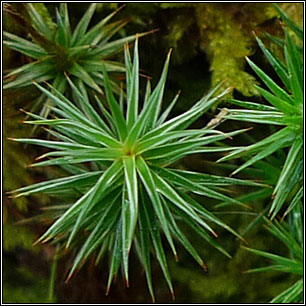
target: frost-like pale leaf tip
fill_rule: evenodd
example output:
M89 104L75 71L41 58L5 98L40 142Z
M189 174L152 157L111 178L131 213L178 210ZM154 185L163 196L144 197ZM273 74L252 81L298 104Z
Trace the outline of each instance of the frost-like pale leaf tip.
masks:
M171 290L171 294L173 302L175 299L175 295L173 290Z
M167 55L167 61L169 59L172 53L173 49L174 48L170 48L170 49Z
M49 236L44 239L42 241L40 237L39 241L41 241L41 243L45 243L50 240L50 236Z
M66 285L68 283L71 278L73 274L73 272L71 271L68 276L66 280L65 281Z
M8 137L7 136L7 140L13 141L17 141L17 139L16 138Z
M42 155L37 157L36 156L35 160L39 160L44 158L45 156L45 154Z
M126 288L129 288L129 279L127 278L125 278L125 284Z
M223 161L226 156L225 156L221 158L220 158L215 162L218 163L219 163Z
M236 171L239 169L236 170L229 174L229 177L231 177L238 173L240 171Z
M65 70L64 72L64 76L65 76L67 80L70 80L69 76Z
M31 245L34 246L36 245L41 241L37 240Z
M71 239L70 241L69 239L65 247L66 251L68 249L71 243Z
M217 239L218 236L216 232L214 231L212 231L212 233Z
M110 289L110 285L107 285L106 291L105 295L108 296Z
M42 238L37 239L32 245L34 246L41 242L44 243L44 239L42 242L41 239Z
M31 114L25 110L21 108L18 110L26 114Z

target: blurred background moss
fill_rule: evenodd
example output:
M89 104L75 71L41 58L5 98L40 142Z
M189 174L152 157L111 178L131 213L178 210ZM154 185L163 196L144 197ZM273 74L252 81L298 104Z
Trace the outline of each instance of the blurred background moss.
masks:
M254 34L261 37L266 32L276 36L283 36L281 23L271 3L126 3L126 7L116 15L115 20L127 19L131 22L118 34L123 36L155 29L160 31L140 39L140 64L143 74L150 76L155 85L169 48L174 48L166 88L164 108L178 91L183 90L173 115L187 109L210 88L224 80L224 87L232 87L231 95L237 98L257 95L255 88L256 78L245 62L245 56L249 57L266 71L270 69L256 44ZM218 241L234 256L231 260L204 244L191 231L190 236L208 266L208 272L204 272L183 249L179 249L179 263L175 262L168 251L169 264L175 287L176 300L172 301L158 266L153 264L152 269L157 301L161 303L264 303L282 291L292 280L292 276L273 272L251 275L242 272L264 264L266 259L251 255L239 245L235 238L220 229ZM44 196L12 199L4 194L3 207L3 245L4 249L3 264L3 303L39 303L50 302L49 285L54 246L40 245L33 247L32 243L42 234L48 221L38 218L41 206L51 200ZM89 261L66 285L65 280L70 263L68 253L59 258L53 302L64 303L150 303L151 299L146 288L145 276L136 257L131 256L131 287L126 289L120 276L111 289L109 296L105 296L108 268L107 256L98 267ZM18 109L31 109L31 102L37 95L37 91L30 87L20 90L3 92L3 187L6 192L53 175L50 169L28 170L27 166L41 153L40 149L10 142L7 137L30 136L31 129L22 124L25 115ZM239 232L243 232L268 203L269 199L267 193L257 201L249 204L252 208L252 214L235 213L239 208L229 208L217 210L220 217ZM252 248L286 253L275 239L266 234L260 223L246 233L245 237ZM229 167L215 165L216 156L198 155L181 162L177 167L201 170L220 175L229 175ZM3 55L4 72L30 61L26 57L4 47ZM281 7L298 24L303 24L303 3L281 3ZM100 3L91 24L94 24L124 3ZM88 7L88 3L69 3L69 12L74 26ZM27 36L4 11L4 30L22 36ZM204 127L217 112L212 110L194 124ZM262 127L254 125L251 137L262 138ZM45 3L51 16L55 16L55 9L60 3ZM235 189L236 197L252 190ZM230 129L245 127L242 123L231 123ZM202 200L213 209L216 203ZM238 137L230 145L239 144L242 140ZM228 122L219 127L225 131L229 126ZM40 129L34 133L43 133ZM270 45L277 52L277 47Z

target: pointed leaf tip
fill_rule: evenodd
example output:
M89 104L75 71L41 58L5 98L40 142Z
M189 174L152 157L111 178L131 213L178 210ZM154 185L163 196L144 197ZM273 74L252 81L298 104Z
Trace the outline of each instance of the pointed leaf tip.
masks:
M171 290L171 294L173 302L176 298L175 297L174 291L172 290Z
M167 55L167 59L169 59L173 51L173 47L172 49L171 47Z
M216 232L212 230L211 232L213 235L214 236L217 238L218 236Z
M32 242L32 246L36 246L39 242L40 244L40 239L36 240L33 244Z
M114 16L116 14L125 7L128 5L124 4L123 5L116 9L116 11L114 11Z
M25 110L22 108L21 108L18 110L26 114L31 114Z
M68 276L66 280L65 279L65 284L67 284L70 280L73 274L73 272L71 271Z
M201 266L203 269L203 270L207 272L208 270L207 266L203 263L202 262Z
M125 280L125 284L126 288L129 288L129 279L127 277Z

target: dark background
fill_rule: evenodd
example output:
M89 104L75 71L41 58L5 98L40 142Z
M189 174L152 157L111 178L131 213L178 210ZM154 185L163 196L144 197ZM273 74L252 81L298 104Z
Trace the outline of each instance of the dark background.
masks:
M163 107L167 105L178 91L183 90L172 116L188 109L206 92L220 81L226 80L224 87L233 86L232 96L240 99L248 97L249 101L261 101L253 87L257 78L246 65L244 57L248 56L273 77L273 73L254 41L254 33L261 37L265 31L278 36L282 35L281 23L271 3L126 3L126 7L115 16L114 20L129 19L129 24L120 32L121 36L157 29L156 33L141 38L139 42L140 56L140 66L145 74L152 77L152 86L156 84L168 51L173 48ZM157 303L266 303L294 281L294 277L281 273L243 274L248 269L266 265L267 261L244 250L233 236L219 229L218 240L233 257L229 259L191 233L190 237L208 267L208 272L203 271L177 242L179 261L175 262L171 252L166 252L177 298L172 300L161 271L156 261L152 261L153 281ZM39 215L44 204L52 202L48 197L40 196L12 200L4 194L3 205L3 303L38 303L49 302L48 291L54 249L52 245L38 245L33 247L32 243L41 235L49 224L48 220L34 219ZM150 303L151 299L146 284L145 274L135 254L130 255L130 288L125 288L121 275L112 286L109 296L105 296L108 273L108 256L97 266L89 260L67 285L65 281L71 260L69 251L58 260L54 302L61 303ZM7 91L3 93L3 179L5 192L53 176L51 169L30 170L24 167L40 154L39 148L12 143L5 138L27 136L31 129L21 124L25 117L18 109L23 108L30 109L35 92L33 88L22 90ZM248 203L252 208L251 214L246 214L238 207L216 210L219 217L241 234L269 202L267 197L259 201ZM183 159L180 165L189 169L220 175L228 175L238 161L233 161L229 167L212 163L220 156L204 154ZM260 222L244 235L251 247L286 255L286 250L278 241L269 235ZM25 63L29 59L4 47L3 56L4 69L11 69ZM69 11L72 25L76 25L89 5L84 3L69 3ZM281 7L298 23L302 23L303 11L302 4L281 3ZM101 3L94 16L91 26L124 3ZM20 35L25 35L4 12L4 29ZM254 129L248 134L256 139L262 139L270 128L254 125ZM195 123L195 127L205 126L220 110L213 109ZM220 130L226 131L248 126L242 123L226 122L220 126ZM238 145L248 140L246 136L238 136L230 145ZM254 190L236 188L232 190L238 196ZM204 205L213 210L216 203L202 198ZM47 7L53 17L57 3L47 3ZM145 78L141 78L142 89L145 85ZM275 52L279 52L275 46L271 45ZM251 178L246 173L243 178Z

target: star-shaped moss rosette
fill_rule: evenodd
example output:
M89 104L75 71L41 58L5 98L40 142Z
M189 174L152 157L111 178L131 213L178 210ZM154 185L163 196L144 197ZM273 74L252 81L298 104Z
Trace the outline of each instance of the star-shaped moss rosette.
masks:
M177 256L174 239L178 240L202 267L206 269L204 262L179 227L179 222L184 222L205 240L227 256L231 257L214 238L218 236L211 226L216 225L225 229L242 239L237 233L199 203L192 197L193 193L221 201L244 205L238 201L219 192L229 185L238 184L254 186L259 184L248 181L175 169L168 166L185 156L196 153L215 152L223 152L233 149L207 145L246 131L245 129L225 134L207 127L200 129L186 129L217 102L228 90L217 97L213 97L218 87L202 98L189 110L169 120L167 118L178 97L161 113L161 107L169 62L169 54L159 81L152 93L148 82L146 93L143 104L139 105L139 79L138 40L135 41L133 62L127 45L125 49L127 96L122 95L119 104L113 94L106 67L102 65L105 84L106 95L110 112L103 108L101 117L92 106L87 98L67 76L68 81L74 94L84 106L85 114L54 88L53 93L36 84L38 88L52 100L55 106L52 111L59 117L52 119L45 119L37 115L29 114L37 120L27 122L31 124L52 126L50 132L57 140L25 139L15 139L16 141L43 146L54 150L43 155L38 159L50 157L31 166L61 165L72 171L73 175L40 183L13 191L16 196L25 196L40 192L48 192L59 196L77 192L79 196L75 203L64 207L57 207L57 219L38 241L67 242L66 246L75 250L81 245L75 258L69 277L80 267L88 256L97 251L97 262L106 250L111 250L110 269L107 291L122 262L124 276L128 285L128 265L130 248L134 246L145 269L149 290L154 300L151 274L150 253L155 254L172 293L173 289L161 238L163 233L175 257Z
M127 22L126 20L108 23L122 7L112 13L88 30L88 26L98 4L92 3L73 31L70 25L67 3L61 3L59 8L56 12L56 24L44 17L38 4L32 3L19 3L12 7L6 4L6 9L29 34L31 39L22 38L4 31L4 44L9 47L24 54L33 60L32 62L14 70L5 76L4 89L20 88L31 85L33 80L38 83L48 81L56 89L65 95L69 87L64 73L68 74L80 90L92 89L97 92L101 92L100 86L104 86L104 78L101 67L105 65L107 72L125 72L124 64L109 60L111 56L122 50L125 43L135 40L136 34L122 38L111 40ZM119 93L120 87L112 81L112 89ZM45 107L43 113L47 114L49 110ZM45 96L41 94L40 101L44 100ZM139 37L148 33L141 33Z
M240 148L219 160L222 161L249 155L254 156L233 172L235 174L261 160L284 148L289 148L288 153L272 195L273 201L269 212L272 219L276 216L288 200L289 204L284 214L287 215L296 205L300 205L303 194L303 149L304 145L303 136L303 65L303 52L299 51L291 36L286 28L284 51L285 62L273 55L265 46L261 40L257 38L258 43L282 83L281 87L273 80L261 69L249 59L247 59L249 64L266 86L267 89L257 86L256 87L263 98L272 105L268 105L231 99L227 101L247 109L228 109L225 118L235 120L273 125L280 128L275 133L268 137L249 146ZM295 33L298 38L303 38L303 30L293 23L293 21L278 8L282 13L282 17L290 29Z

